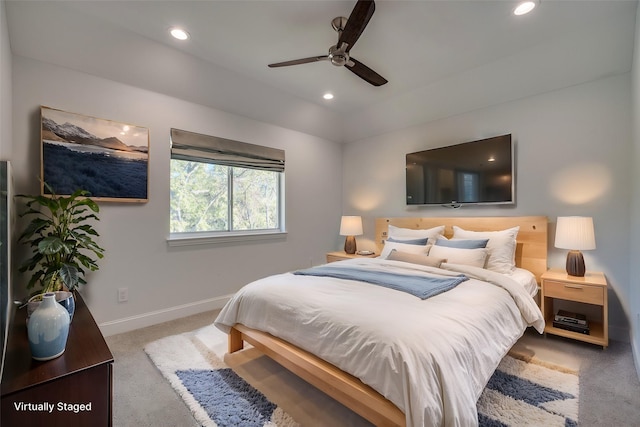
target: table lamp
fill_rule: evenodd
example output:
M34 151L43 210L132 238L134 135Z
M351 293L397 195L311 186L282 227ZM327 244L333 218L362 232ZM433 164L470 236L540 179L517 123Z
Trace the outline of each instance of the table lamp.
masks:
M583 256L580 250L592 250L596 248L593 221L591 217L571 216L566 217L558 217L555 238L555 248L569 249L566 262L566 270L568 274L572 276L583 277L586 270Z
M348 254L354 254L356 251L356 243L355 236L363 234L362 220L360 216L342 216L340 230L340 235L346 236L344 250Z

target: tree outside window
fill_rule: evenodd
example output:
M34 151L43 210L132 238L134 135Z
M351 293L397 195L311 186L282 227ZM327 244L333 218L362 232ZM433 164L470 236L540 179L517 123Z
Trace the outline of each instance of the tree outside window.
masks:
M280 229L280 182L282 173L278 172L228 166L196 161L171 159L171 202L170 233L276 230Z

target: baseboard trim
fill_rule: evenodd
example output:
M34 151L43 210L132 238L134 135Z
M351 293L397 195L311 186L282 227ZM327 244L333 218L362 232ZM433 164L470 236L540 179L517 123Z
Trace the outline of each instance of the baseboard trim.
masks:
M111 321L101 323L98 325L103 335L108 336L131 331L188 316L212 310L220 309L230 300L233 295L226 295L218 297L177 306Z
M634 335L631 340L631 345L633 358L637 376L640 381L640 348L638 344L639 344L637 339L635 339L635 335Z

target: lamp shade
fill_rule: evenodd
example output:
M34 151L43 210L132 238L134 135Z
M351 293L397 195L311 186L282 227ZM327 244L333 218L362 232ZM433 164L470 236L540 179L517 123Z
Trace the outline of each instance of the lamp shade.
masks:
M566 217L558 217L557 222L555 240L555 248L574 250L592 250L596 248L593 220L591 217L571 216Z
M362 235L363 231L362 220L360 216L342 216L340 230L340 235L345 236L351 236Z

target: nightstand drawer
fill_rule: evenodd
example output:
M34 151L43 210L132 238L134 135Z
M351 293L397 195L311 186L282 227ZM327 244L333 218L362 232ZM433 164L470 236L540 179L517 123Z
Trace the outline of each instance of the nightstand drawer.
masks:
M545 297L549 297L599 305L604 305L604 292L602 287L554 281L549 280L545 280L544 287L544 293Z
M330 252L326 254L327 263L338 261L351 259L358 258L369 258L377 256L374 252L366 255L361 255L357 253L353 254L348 254L343 251L333 251L335 252Z
M349 258L345 256L341 256L326 254L327 263L339 261L347 259L349 259Z

